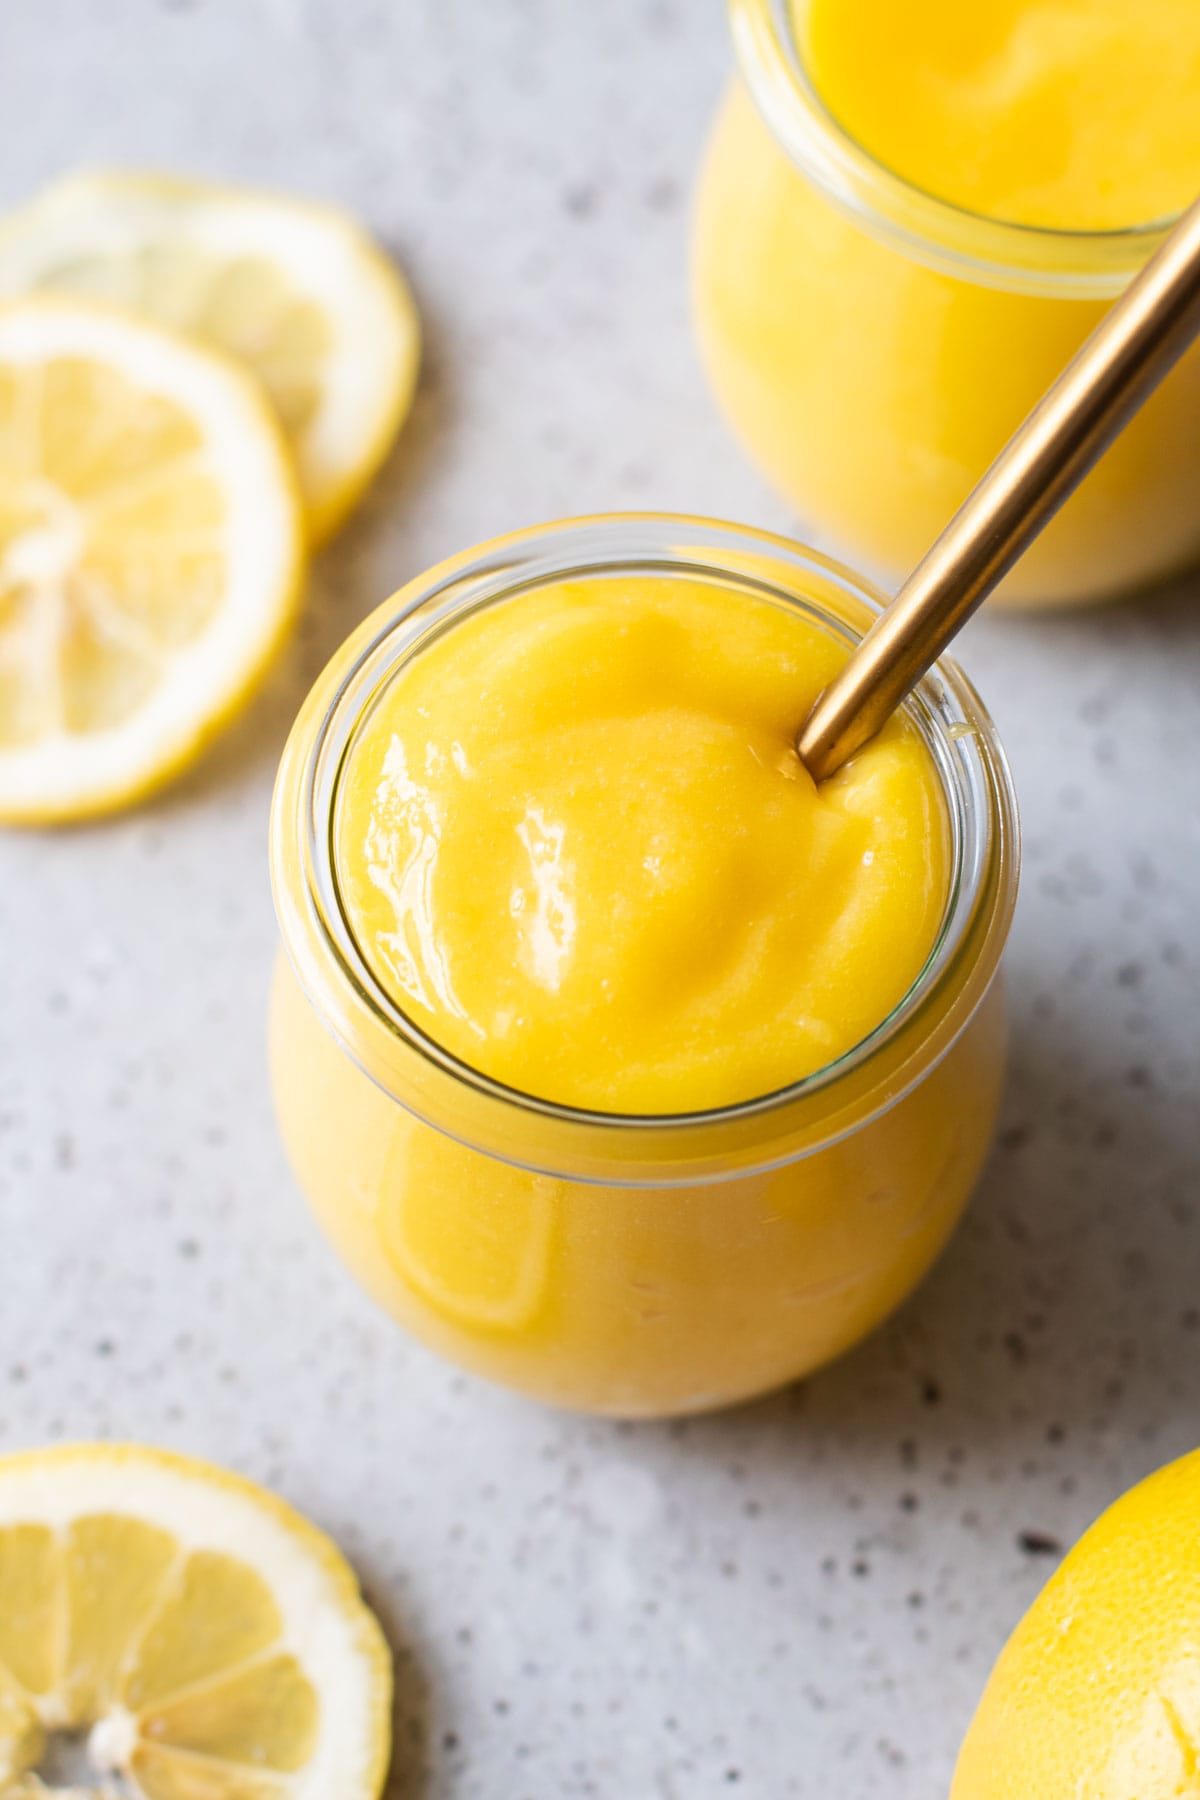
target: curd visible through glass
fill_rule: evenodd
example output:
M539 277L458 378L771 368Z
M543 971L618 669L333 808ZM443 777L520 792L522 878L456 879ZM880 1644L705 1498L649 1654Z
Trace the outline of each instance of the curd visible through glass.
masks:
M874 596L774 541L698 521L596 521L484 547L485 597L451 564L382 607L323 673L288 740L273 810L272 874L285 942L271 1001L271 1070L282 1140L317 1217L349 1268L392 1317L458 1364L557 1404L631 1417L705 1410L801 1376L858 1342L910 1292L945 1244L987 1156L1002 1084L1006 1034L998 961L1015 888L1015 829L1003 766L985 721L948 673L926 719L900 718L818 791L794 758L795 725L848 652L841 624L862 626ZM788 1090L757 1110L679 1114L773 1092ZM460 1059L447 1064L422 1049L417 1028ZM832 1061L819 1083L786 1086Z
M793 748L797 724L847 655L847 644L802 614L733 588L659 576L609 576L533 588L457 623L395 673L360 727L343 772L335 823L337 879L350 926L377 980L415 1024L465 1063L512 1087L560 1103L609 1112L668 1114L718 1107L775 1091L840 1058L884 1021L916 981L934 943L947 898L951 838L939 774L916 726L899 716L840 772L817 789Z
M810 0L797 17L806 63L826 106L863 148L910 183L951 203L998 220L1068 230L1113 230L1165 219L1185 208L1200 190L1200 6L1193 0L932 0L898 6L895 0Z
M1200 5L1186 0L926 0L793 0L798 68L792 93L785 72L770 90L779 137L765 118L767 76L734 86L717 121L697 196L693 263L697 329L708 376L733 429L806 523L849 559L892 584L908 573L1111 303L1098 228L1153 225L1200 191ZM996 592L999 600L1055 604L1109 597L1176 570L1200 553L1200 348L1192 347ZM854 159L837 129L908 186L907 194L856 176L834 201L785 130L791 106L808 142L826 132L831 156ZM908 203L916 189L961 210L909 232ZM767 30L768 0L734 0L748 43ZM1079 232L1073 243L999 235L1023 226ZM1051 269L1067 269L1075 286L1063 286Z

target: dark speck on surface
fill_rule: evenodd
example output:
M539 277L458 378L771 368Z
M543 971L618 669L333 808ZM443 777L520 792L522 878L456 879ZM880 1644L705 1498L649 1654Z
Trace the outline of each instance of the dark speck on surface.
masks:
M671 176L662 176L652 181L646 188L644 198L647 209L657 212L668 212L674 210L679 203L681 196L680 184Z
M594 185L587 183L579 183L568 187L563 194L563 205L568 214L579 219L590 218L595 212L599 202L598 190Z
M1063 1549L1060 1540L1050 1534L1035 1530L1023 1530L1018 1535L1017 1543L1025 1554L1032 1556L1061 1556Z
M1020 1124L1006 1128L999 1134L998 1141L1000 1148L1007 1152L1013 1152L1021 1149L1028 1143L1032 1134L1028 1125Z

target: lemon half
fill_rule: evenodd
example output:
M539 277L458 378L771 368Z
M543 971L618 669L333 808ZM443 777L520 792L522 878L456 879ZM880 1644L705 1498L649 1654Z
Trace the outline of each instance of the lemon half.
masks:
M46 298L0 306L0 820L38 822L77 818L118 806L159 784L195 755L253 687L292 620L303 568L303 521L288 449L258 385L222 357L114 311Z
M72 1795L162 1800L375 1800L385 1780L390 1751L391 1664L382 1632L362 1601L353 1573L331 1542L282 1502L252 1484L200 1462L137 1447L77 1446L0 1458L0 1800L51 1793L38 1771L57 1774L56 1757L73 1753Z
M1156 1472L1118 1499L1078 1541L1015 1629L993 1670L959 1755L950 1800L1196 1800L1200 1787L1200 1452L1194 1452Z
M79 173L54 184L0 227L0 295L46 289L124 306L159 324L189 333L247 364L264 383L295 452L312 542L326 539L349 511L382 461L411 404L419 355L419 318L401 274L357 225L335 209L279 196L131 172Z

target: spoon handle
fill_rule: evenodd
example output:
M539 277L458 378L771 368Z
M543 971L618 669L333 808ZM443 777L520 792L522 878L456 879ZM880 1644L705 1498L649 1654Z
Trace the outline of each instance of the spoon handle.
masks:
M1006 445L816 703L798 736L798 753L815 780L822 781L877 732L992 589L1019 558L1200 331L1200 199L1191 206Z

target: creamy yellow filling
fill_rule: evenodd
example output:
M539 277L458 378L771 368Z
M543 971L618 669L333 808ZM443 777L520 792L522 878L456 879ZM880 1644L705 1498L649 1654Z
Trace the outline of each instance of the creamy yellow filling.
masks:
M555 584L501 602L458 623L397 672L360 731L343 775L335 827L338 877L351 925L373 973L417 1024L458 1058L510 1086L560 1102L603 1110L663 1113L714 1107L776 1090L842 1056L884 1020L917 978L935 939L948 888L949 830L938 774L917 729L899 718L831 780L816 788L792 746L797 723L847 654L837 637L792 609L698 580L610 576Z
M875 158L931 194L990 217L1061 229L1111 229L1149 223L1181 211L1200 190L1200 9L1195 0L915 0L811 0L798 14L801 43L814 80L829 110Z

